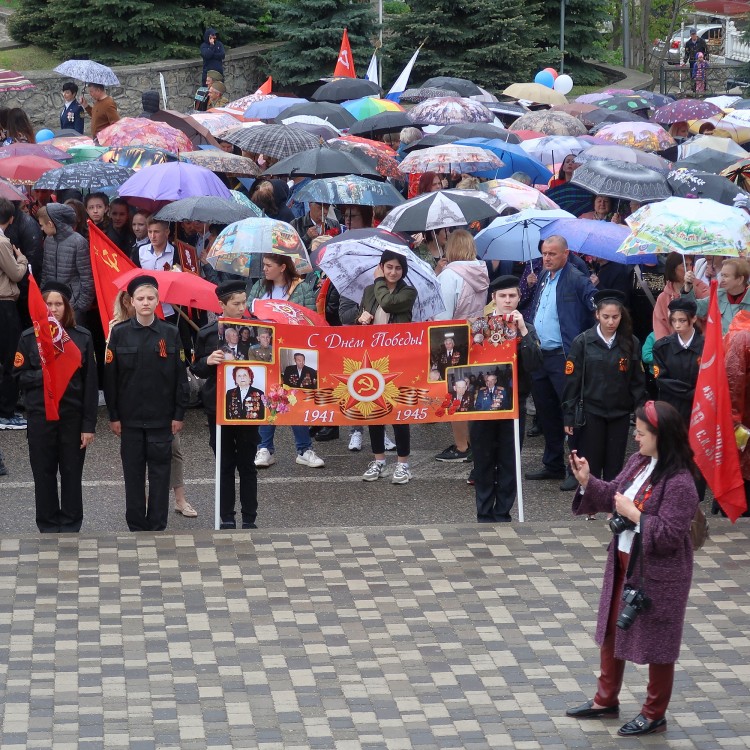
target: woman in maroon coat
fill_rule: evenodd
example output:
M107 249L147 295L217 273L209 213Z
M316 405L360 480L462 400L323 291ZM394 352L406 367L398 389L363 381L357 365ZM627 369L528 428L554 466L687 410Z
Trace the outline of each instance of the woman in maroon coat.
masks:
M587 460L572 452L571 468L581 487L573 502L574 514L617 513L609 525L629 521L629 528L618 532L610 544L599 607L596 640L601 649L601 671L595 698L565 713L578 719L617 718L619 714L619 696L626 661L650 665L646 700L639 715L618 730L620 736L637 736L666 731L665 713L671 696L674 674L674 664L678 657L693 566L693 552L690 532L691 522L698 506L698 497L693 476L693 459L684 422L678 412L666 402L650 401L636 411L635 439L640 452L631 457L620 474L611 483L591 476ZM650 602L639 608L639 593L644 594Z

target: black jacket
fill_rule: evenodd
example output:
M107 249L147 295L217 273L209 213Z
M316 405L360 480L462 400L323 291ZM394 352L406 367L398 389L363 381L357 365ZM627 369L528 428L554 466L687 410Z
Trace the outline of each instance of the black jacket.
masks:
M704 344L704 336L697 330L687 350L682 345L676 332L659 340L653 345L654 371L660 400L666 401L678 410L687 424L690 420L695 389L697 381Z
M709 57L708 47L705 40L699 37L694 43L692 39L689 38L684 47L684 61L689 63L692 67L693 62L694 63L699 52L703 53L705 61L707 61Z
M84 134L84 109L78 101L73 100L69 106L63 108L60 114L60 128L64 130L71 130L80 134Z
M518 387L519 403L522 409L525 408L525 400L531 392L531 373L543 367L544 361L539 339L533 324L527 322L526 326L528 330L527 334L518 340Z
M189 390L182 346L177 327L156 318L150 326L143 326L134 318L113 327L105 356L104 375L104 388L110 421L120 421L125 426L145 429L169 427L173 420L183 421L189 401Z
M200 46L200 50L203 61L203 74L202 83L205 83L207 72L213 70L223 74L223 61L225 57L225 50L223 44L217 38L212 46L209 42L209 36L218 33L212 27L205 30L203 43Z
M23 254L28 260L32 270L38 281L41 277L44 248L44 235L38 222L21 208L21 202L14 202L16 207L13 222L5 229L5 234L12 244L19 248Z
M190 369L196 376L205 380L201 390L201 396L204 409L209 416L215 420L216 410L217 366L208 364L207 359L210 354L220 348L218 329L218 322L214 322L201 328L197 335L193 361Z

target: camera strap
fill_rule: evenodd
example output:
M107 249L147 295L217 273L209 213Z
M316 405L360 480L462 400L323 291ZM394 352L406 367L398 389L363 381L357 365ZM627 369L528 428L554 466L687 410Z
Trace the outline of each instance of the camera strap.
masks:
M635 533L629 561L626 573L626 578L629 578L633 573L636 563L640 562L639 569L639 582L638 586L642 587L645 579L644 564L644 556L642 548L642 535L640 531ZM641 525L643 522L643 514L641 517Z

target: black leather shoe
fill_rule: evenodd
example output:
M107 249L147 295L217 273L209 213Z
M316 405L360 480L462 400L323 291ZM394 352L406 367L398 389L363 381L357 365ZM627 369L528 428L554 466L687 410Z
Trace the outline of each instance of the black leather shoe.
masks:
M665 732L667 728L666 718L662 718L650 721L644 715L640 714L632 720L621 727L618 731L618 735L627 737L636 736Z
M593 708L594 700L590 700L575 708L566 710L566 716L579 719L612 718L619 718L619 705L610 707L598 708Z
M572 474L568 474L559 486L560 491L570 491L578 489L579 483Z
M535 421L527 431L526 435L530 438L536 437L541 435L542 433L541 427Z
M241 529L257 529L257 525L254 523L244 521L243 520Z
M530 480L564 480L566 475L564 470L560 471L554 471L545 467L540 470L533 472L527 472L525 475L525 479Z
M315 440L320 442L324 442L339 439L340 435L339 427L324 427L319 430L315 436Z
M236 529L236 521L233 519L222 519L220 523L220 530L231 530Z

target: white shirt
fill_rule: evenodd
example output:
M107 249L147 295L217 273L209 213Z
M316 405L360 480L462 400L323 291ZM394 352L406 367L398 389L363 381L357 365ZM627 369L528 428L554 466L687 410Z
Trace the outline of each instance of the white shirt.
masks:
M678 334L678 339L683 349L688 349L692 342L694 338L695 334L695 330L693 327L693 333L690 338L687 342L683 342L683 340L679 336Z
M154 250L150 242L146 242L138 248L138 253L140 265L143 270L171 270L175 265L175 249L169 242L161 254L157 255ZM175 313L173 306L162 301L162 309L165 316L169 316ZM164 267L168 264L168 268Z
M609 340L605 338L600 325L597 325L597 333L602 340L607 346L610 350L613 346L617 335L616 331Z
M649 479L657 463L657 458L652 457L649 464L637 475L630 486L625 491L623 495L631 500L634 500L641 488ZM635 536L640 530L640 523L638 523L634 530L628 530L621 532L618 536L618 551L630 553Z

